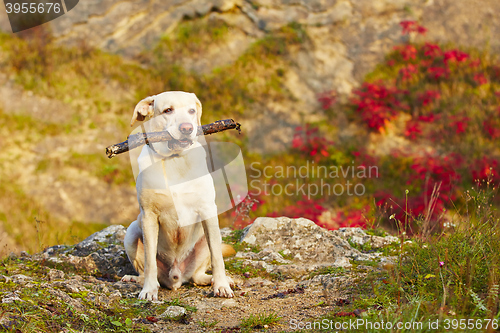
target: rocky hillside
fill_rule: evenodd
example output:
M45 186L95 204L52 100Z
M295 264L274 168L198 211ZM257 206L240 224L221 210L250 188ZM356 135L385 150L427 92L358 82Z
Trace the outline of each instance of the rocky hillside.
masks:
M205 107L205 122L232 117L244 123L244 136L224 136L244 147L245 153L252 157L285 151L290 148L295 127L305 122L321 121L328 118L318 101L318 94L335 92L332 96L342 101L386 55L397 44L415 36L402 36L399 23L404 20L417 20L428 28L426 39L498 51L500 26L498 1L484 0L474 2L445 0L423 1L397 0L367 1L363 0L267 1L196 0L192 1L83 1L67 14L37 30L21 34L22 40L7 33L1 36L0 62L1 162L0 177L9 180L0 187L0 234L0 252L3 256L13 250L27 249L33 253L49 245L74 242L109 224L127 224L134 220L138 212L132 173L125 155L108 162L103 153L104 147L122 141L129 133L128 123L131 111L136 102L145 96L167 90L189 90L197 93ZM8 20L4 11L0 11L0 28L9 32ZM350 134L354 128L343 123L337 130Z
M18 257L12 256L0 266L0 295L1 305L0 328L6 330L64 332L82 331L91 332L166 332L201 332L212 331L235 332L266 328L268 332L288 331L292 320L307 321L313 318L328 318L329 312L341 313L352 307L353 299L370 296L360 284L371 274L379 274L396 259L386 255L395 250L400 239L390 236L383 237L368 235L360 229L345 228L337 231L326 231L307 219L261 218L243 232L232 232L228 229L223 230L224 239L238 250L235 256L226 259L226 269L236 282L235 291L236 297L232 299L214 298L212 288L188 284L175 291L160 288L159 301L151 302L136 299L142 287L134 283L119 282L122 275L134 273L126 257L122 242L126 230L121 226L111 226L73 246L53 246L36 255L22 254ZM353 310L360 318L367 311L373 311L372 306ZM369 247L372 251L359 251Z

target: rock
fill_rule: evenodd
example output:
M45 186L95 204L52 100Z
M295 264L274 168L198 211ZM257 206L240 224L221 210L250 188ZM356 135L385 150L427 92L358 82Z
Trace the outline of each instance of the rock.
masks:
M76 256L82 257L87 256L90 254L108 246L113 245L122 244L126 233L126 228L121 225L113 225L106 228L99 232L97 232L88 237L84 240L76 245L72 254Z
M292 219L285 217L278 218L257 218L253 224L245 228L243 237L241 241L253 245L257 245L270 248L276 252L288 250L291 256L293 256L297 261L305 263L335 263L338 257L346 257L353 258L362 255L358 250L352 248L346 240L341 238L332 232L318 226L313 222L304 218Z
M332 232L344 239L363 246L368 243L372 249L377 249L389 245L393 243L399 243L399 238L390 235L384 237L372 235L368 235L363 229L359 228L341 228Z
M115 301L120 299L122 298L122 294L117 290L116 290L111 293L110 292L109 298L111 301Z
M245 281L244 284L245 287L256 286L266 286L273 285L273 282L267 279L264 279L260 277L255 277L257 278L251 278Z
M51 288L47 291L51 294L57 298L58 298L60 302L63 302L71 306L76 310L80 312L84 312L85 308L79 300L73 298L63 291L57 289L53 289Z
M131 283L119 281L113 284L113 288L117 289L123 296L124 297L130 298L135 297L139 294L142 289L141 285L137 283Z
M221 306L224 307L233 308L238 306L238 302L233 298L229 299L223 300Z
M29 282L33 281L33 278L29 277L25 275L19 274L11 276L10 277L10 281L11 279L14 283L23 285Z
M3 297L1 303L5 304L7 303L20 302L24 302L20 297L19 299L17 292L9 292Z
M49 281L59 280L64 279L65 275L65 274L63 271L55 269L50 269L48 274L47 275Z
M231 235L232 231L232 229L228 227L224 227L226 228L222 228L220 229L221 237L223 238Z
M157 318L164 319L174 319L174 320L185 314L186 314L186 309L182 307L178 306L170 306L166 308L166 310Z
M54 262L64 262L69 264L78 270L82 270L91 273L98 273L102 275L117 278L127 274L135 274L133 267L129 261L123 245L123 240L126 232L126 228L120 225L113 225L91 235L81 242L72 247L62 246L56 246L47 248L43 253L44 257Z
M332 265L333 267L337 267L348 268L352 267L352 264L351 264L349 259L345 257L340 257L342 258L337 258L333 264Z

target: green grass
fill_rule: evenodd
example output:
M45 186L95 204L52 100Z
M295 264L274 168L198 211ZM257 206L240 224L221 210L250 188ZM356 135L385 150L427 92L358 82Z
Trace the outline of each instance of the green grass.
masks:
M326 275L331 274L337 276L338 276L342 275L346 273L346 270L342 267L336 267L328 266L326 267L322 267L310 272L309 277L310 279L318 275Z
M127 159L121 159L117 158L109 160L103 153L98 153L84 154L73 151L69 158L66 160L65 165L86 171L93 175L94 175L108 183L119 184L129 184L135 187L135 182L133 172L130 163Z
M358 332L376 332L381 330L365 325L369 322L411 323L409 325L423 325L401 330L406 332L465 331L458 326L470 320L485 325L487 320L500 320L500 312L498 295L500 276L500 255L496 244L500 243L500 226L498 211L490 204L497 190L483 189L468 192L468 211L460 218L458 226L424 240L420 235L415 235L400 246L397 262L393 265L386 265L384 270L370 271L350 287L342 291L350 293L353 300L352 304L342 307L337 307L329 314L311 323L320 323L323 319L335 326L357 319L344 314L357 310L363 312L364 325L349 331ZM477 332L485 331L474 326L470 331ZM353 264L372 265L377 263L357 262ZM304 332L318 331L313 329L305 329ZM439 326L435 328L428 325L435 325L438 320Z
M277 313L273 312L268 314L266 313L255 314L257 315L251 315L247 318L242 320L240 324L241 327L249 329L263 329L267 326L271 326L276 324L280 321L281 317L279 317Z
M201 53L208 44L216 44L224 41L230 32L230 28L224 21L216 19L204 19L202 20L187 20L183 21L177 26L172 34L163 36L162 40L156 51L163 53L167 52L178 56L182 55L187 56ZM173 56L171 60L174 60Z

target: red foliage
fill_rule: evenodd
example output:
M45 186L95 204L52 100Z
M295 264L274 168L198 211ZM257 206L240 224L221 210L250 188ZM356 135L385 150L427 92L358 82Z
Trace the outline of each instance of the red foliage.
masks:
M455 128L456 135L457 134L465 133L466 129L467 129L470 118L465 116L451 116L451 124L453 128Z
M422 103L422 106L426 106L430 104L434 101L438 100L441 96L439 92L437 91L432 90L428 90L418 96L418 100Z
M479 59L472 60L472 58L469 64L469 67L472 68L476 68L480 66L481 62L481 60Z
M460 156L452 155L443 157L426 155L415 159L411 167L414 173L406 182L418 191L409 193L408 202L405 202L405 198L394 198L393 195L385 191L378 191L375 195L377 206L382 206L386 204L393 207L395 216L401 222L405 222L405 208L407 204L408 209L407 214L411 217L416 217L422 214L427 214L426 210L429 204L435 185L441 184L439 191L439 195L435 202L435 207L431 215L431 219L437 219L448 202L457 198L454 189L454 184L461 179L460 174L455 170L464 162Z
M439 67L430 67L427 69L428 75L431 79L439 80L437 79L443 78L441 77L447 78L449 74L449 72L447 68Z
M406 44L401 46L396 46L395 45L394 50L398 51L405 61L409 61L411 59L416 59L417 51L417 50L414 46L409 44Z
M354 227L367 228L367 219L365 216L370 209L369 205L363 209L353 209L337 211L332 217L331 220L325 221L315 221L317 225L323 228L330 230L336 230L340 228L347 227Z
M313 157L316 162L317 162L323 158L329 156L328 149L333 143L320 135L318 127L312 127L307 123L305 130L301 127L296 127L293 139L292 140L292 148L299 151L307 156Z
M485 77L483 73L476 73L473 78L473 79L476 83L479 86L483 85L487 83L488 83L488 81L486 77Z
M422 130L420 122L413 120L409 120L408 122L407 120L406 126L405 133L404 133L406 137L408 137L413 140L414 139L416 139L421 133L422 135Z
M402 77L403 81L407 81L412 79L413 75L414 74L418 73L418 67L412 64L410 64L400 69L399 73Z
M403 29L401 34L408 34L412 32L417 32L415 33L420 34L425 35L425 34L428 30L424 27L420 25L415 21L411 21L407 20L400 22L400 24Z
M485 131L489 134L490 138L494 140L500 138L500 120L497 118L489 117L488 119L483 122L483 127Z
M496 159L484 156L482 159L475 161L474 165L475 167L472 171L472 177L474 182L483 181L491 181L495 185L500 185L500 172L498 162Z
M328 109L334 105L336 101L336 93L333 91L327 91L329 92L325 92L318 95L318 100L321 104L323 110L327 110Z
M437 57L442 55L442 51L440 47L436 44L431 44L433 43L426 42L424 46L422 46L422 51L423 51L425 56L433 58Z
M453 49L455 50L446 51L444 54L444 61L447 65L450 62L464 62L469 58L468 54L457 49Z
M396 88L391 88L387 87L381 83L367 83L365 82L360 89L353 92L357 97L352 100L352 103L357 106L356 111L360 113L363 120L371 129L380 130L391 120L397 116L399 110L408 108L400 104L399 96L405 93L405 92Z
M422 122L432 123L433 122L437 119L438 119L438 115L437 117L434 113L431 113L427 115L422 115L418 117L418 120Z
M273 212L267 215L273 217L286 216L292 218L298 218L303 217L311 220L316 223L319 223L319 218L327 209L321 205L322 200L317 200L309 199L304 196L303 199L298 201L293 205L285 207L281 212Z

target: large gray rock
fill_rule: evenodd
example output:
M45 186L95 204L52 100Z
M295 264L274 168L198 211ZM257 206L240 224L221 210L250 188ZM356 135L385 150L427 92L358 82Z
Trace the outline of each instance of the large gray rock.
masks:
M66 263L77 269L111 278L116 278L128 274L136 274L126 254L123 244L123 240L126 232L126 228L120 225L113 225L93 234L81 242L73 246L55 246L47 248L43 254L45 258L56 263Z
M330 231L317 226L314 222L304 218L293 219L286 217L272 218L262 217L256 219L254 223L245 229L245 233L241 241L251 245L257 245L263 248L269 248L289 255L299 262L316 263L334 263L340 258L345 257L356 258L362 256L362 253L351 247L347 241L341 238Z

